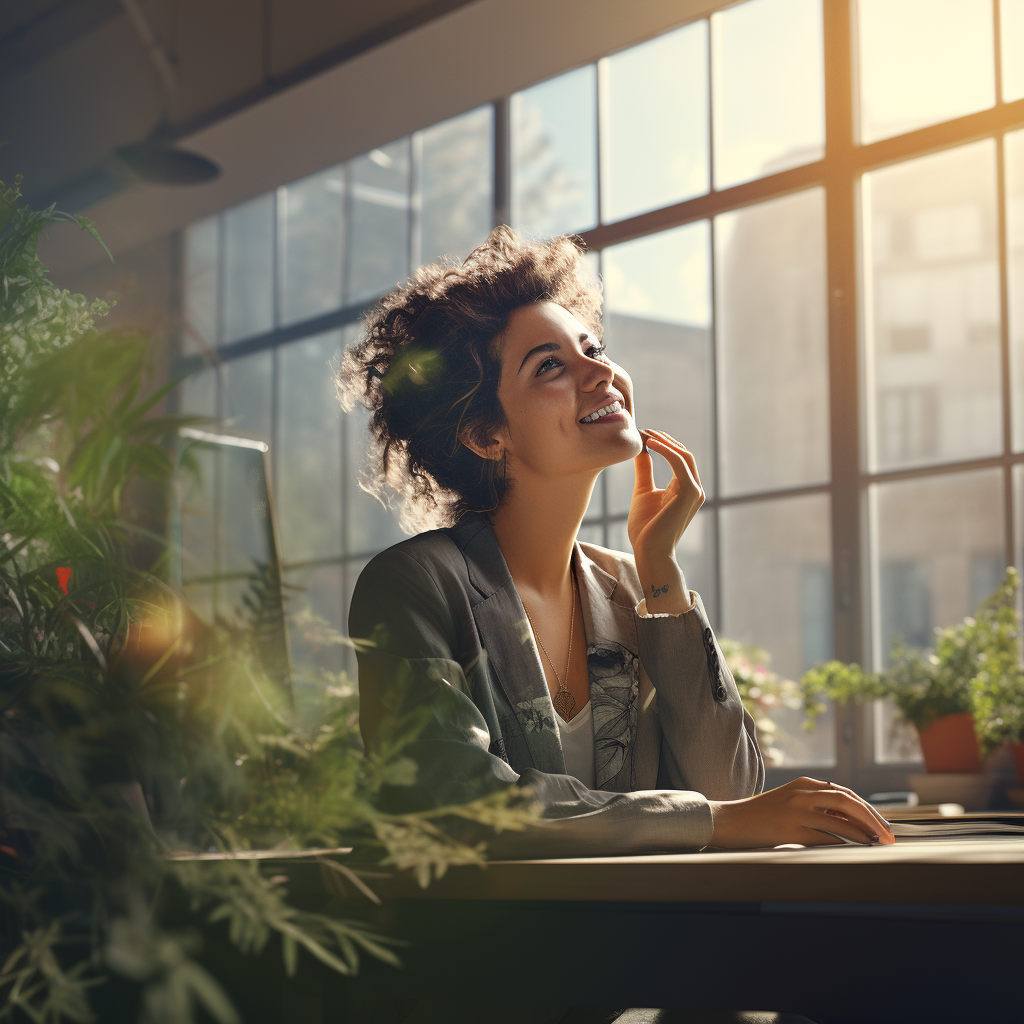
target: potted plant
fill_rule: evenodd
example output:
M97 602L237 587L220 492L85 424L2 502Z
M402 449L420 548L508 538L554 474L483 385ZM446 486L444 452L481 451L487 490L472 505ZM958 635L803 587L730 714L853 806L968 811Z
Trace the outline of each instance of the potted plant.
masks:
M972 682L974 713L980 744L985 754L1007 744L1016 762L1018 779L1024 782L1024 672L1020 659L1020 624L1017 609L1017 598L1020 582L1019 575L1010 568L1001 588L987 600L984 607L989 641Z
M1020 578L1011 566L999 588L979 605L975 615L954 626L937 630L934 654L894 644L889 669L869 674L858 665L832 661L808 671L800 682L809 727L824 708L822 697L842 703L855 699L889 699L895 704L901 718L917 730L927 771L935 773L981 773L983 753L997 743L1004 725L993 724L1006 711L1004 722L1016 721L1010 713L1011 691L1005 684L1010 663L1016 665L1017 651L1015 603ZM988 734L977 722L979 712L990 722ZM979 734L988 736L983 747L979 742ZM997 701L996 690L1003 694Z

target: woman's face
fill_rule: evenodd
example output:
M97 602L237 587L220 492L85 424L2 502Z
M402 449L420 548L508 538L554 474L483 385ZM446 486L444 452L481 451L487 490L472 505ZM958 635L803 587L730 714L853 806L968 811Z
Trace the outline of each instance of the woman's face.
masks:
M627 373L604 355L602 344L570 311L552 301L542 301L516 310L510 318L498 352L502 367L498 393L507 423L502 439L518 474L525 470L541 477L557 477L594 471L634 458L644 446L635 424L632 383Z

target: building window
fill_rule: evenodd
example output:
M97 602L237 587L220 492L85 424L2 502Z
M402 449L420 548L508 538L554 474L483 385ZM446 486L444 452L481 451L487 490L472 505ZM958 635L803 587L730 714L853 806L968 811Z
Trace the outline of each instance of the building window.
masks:
M269 441L287 576L295 597L343 630L352 584L368 558L401 537L394 517L357 486L366 447L365 414L341 414L331 393L329 364L352 338L362 309L424 261L464 257L500 217L533 236L581 232L605 291L605 340L634 378L639 419L679 437L695 452L708 497L676 554L719 631L770 652L773 669L792 678L832 655L883 668L894 639L928 648L936 629L967 614L1021 555L1024 515L1024 66L1018 43L1024 11L1020 1L881 0L747 0L312 175L190 227L183 235L182 368L205 367L180 388L180 404ZM900 787L918 752L884 707L855 729L851 710L831 709L808 734L794 711L780 726L785 764L771 768L770 784L817 765L863 791ZM580 539L624 549L633 468L625 463L601 474Z

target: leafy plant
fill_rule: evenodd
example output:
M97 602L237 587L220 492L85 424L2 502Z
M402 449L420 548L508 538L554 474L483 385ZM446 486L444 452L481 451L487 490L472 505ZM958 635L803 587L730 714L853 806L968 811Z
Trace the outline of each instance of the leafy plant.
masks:
M775 718L781 709L799 710L802 704L800 687L796 682L779 676L768 668L770 656L762 649L725 638L719 638L719 645L735 681L745 707L754 720L762 755L769 764L778 765L785 761L780 744L786 735Z
M977 628L985 639L976 659L976 669L972 677L972 694L976 728L983 751L991 751L1004 742L1024 742L1024 674L1020 659L1020 620L1017 610L1020 576L1010 567L1000 588L981 605L977 617Z
M934 654L907 647L898 641L894 644L890 667L883 672L867 673L858 665L834 661L817 666L804 675L801 685L809 727L813 727L814 718L824 710L823 696L842 704L854 699L891 699L903 719L922 731L938 718L955 713L974 712L979 736L985 749L991 749L1005 738L1024 734L1024 705L1020 704L1024 691L1019 664L1019 635L1016 606L1020 575L1010 566L999 588L979 605L975 615L954 626L937 630Z
M416 766L396 747L387 758L364 759L357 735L355 689L344 674L306 672L299 707L261 656L267 586L256 570L241 603L242 616L205 622L159 576L163 562L135 565L133 543L143 530L131 520L125 497L130 481L142 477L166 491L174 468L164 443L190 418L154 414L172 383L148 393L146 340L95 330L105 307L53 287L34 250L39 232L62 215L29 210L14 189L0 188L0 750L0 907L10 928L0 974L0 1019L90 1022L111 977L137 990L140 1021L184 1024L201 1011L223 1024L239 1018L222 986L200 963L201 933L170 924L169 905L184 902L196 923L221 927L243 952L255 953L277 940L287 973L294 974L300 952L343 974L357 971L361 954L396 961L388 940L363 924L300 908L289 900L287 873L233 856L253 847L322 850L358 844L384 860L414 870L424 884L452 863L479 862L486 850L453 837L444 823L462 817L496 829L523 827L533 809L510 791L473 804L415 815L387 815L375 806L381 785L414 781ZM322 860L358 892L370 893L365 882L338 860ZM227 858L210 864L174 852L220 850ZM305 623L320 642L343 642L322 623Z

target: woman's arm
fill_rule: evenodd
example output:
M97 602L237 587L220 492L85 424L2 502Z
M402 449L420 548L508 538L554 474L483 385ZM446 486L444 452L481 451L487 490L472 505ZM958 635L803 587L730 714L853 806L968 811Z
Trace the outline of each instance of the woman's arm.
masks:
M694 593L692 609L679 615L661 614L644 616L640 607L636 619L640 658L657 692L657 709L662 725L661 775L669 785L700 791L712 800L733 800L761 793L764 782L764 768L752 717L746 712L732 676L718 648L699 596Z
M711 799L728 800L752 796L763 789L764 769L751 716L746 712L698 596L689 591L675 557L676 546L705 498L693 454L662 431L644 431L645 449L635 460L635 485L630 508L628 529L644 599L636 621L641 660L657 691L657 707L663 730L661 772L671 785L702 792ZM652 461L646 446L662 454L673 468L673 480L663 490L655 487Z
M673 784L694 788L712 798L714 846L744 848L783 844L826 845L844 841L893 843L894 839L886 820L850 789L804 777L763 794L764 770L753 721L743 707L735 683L719 649L699 597L690 593L674 557L675 547L705 498L693 455L683 445L661 431L644 431L645 449L635 460L636 482L630 508L628 530L645 599L638 608L637 625L641 657L658 693L658 708L663 727L663 769ZM656 489L647 445L664 456L673 468L673 479L665 489ZM706 666L700 663L702 647Z

